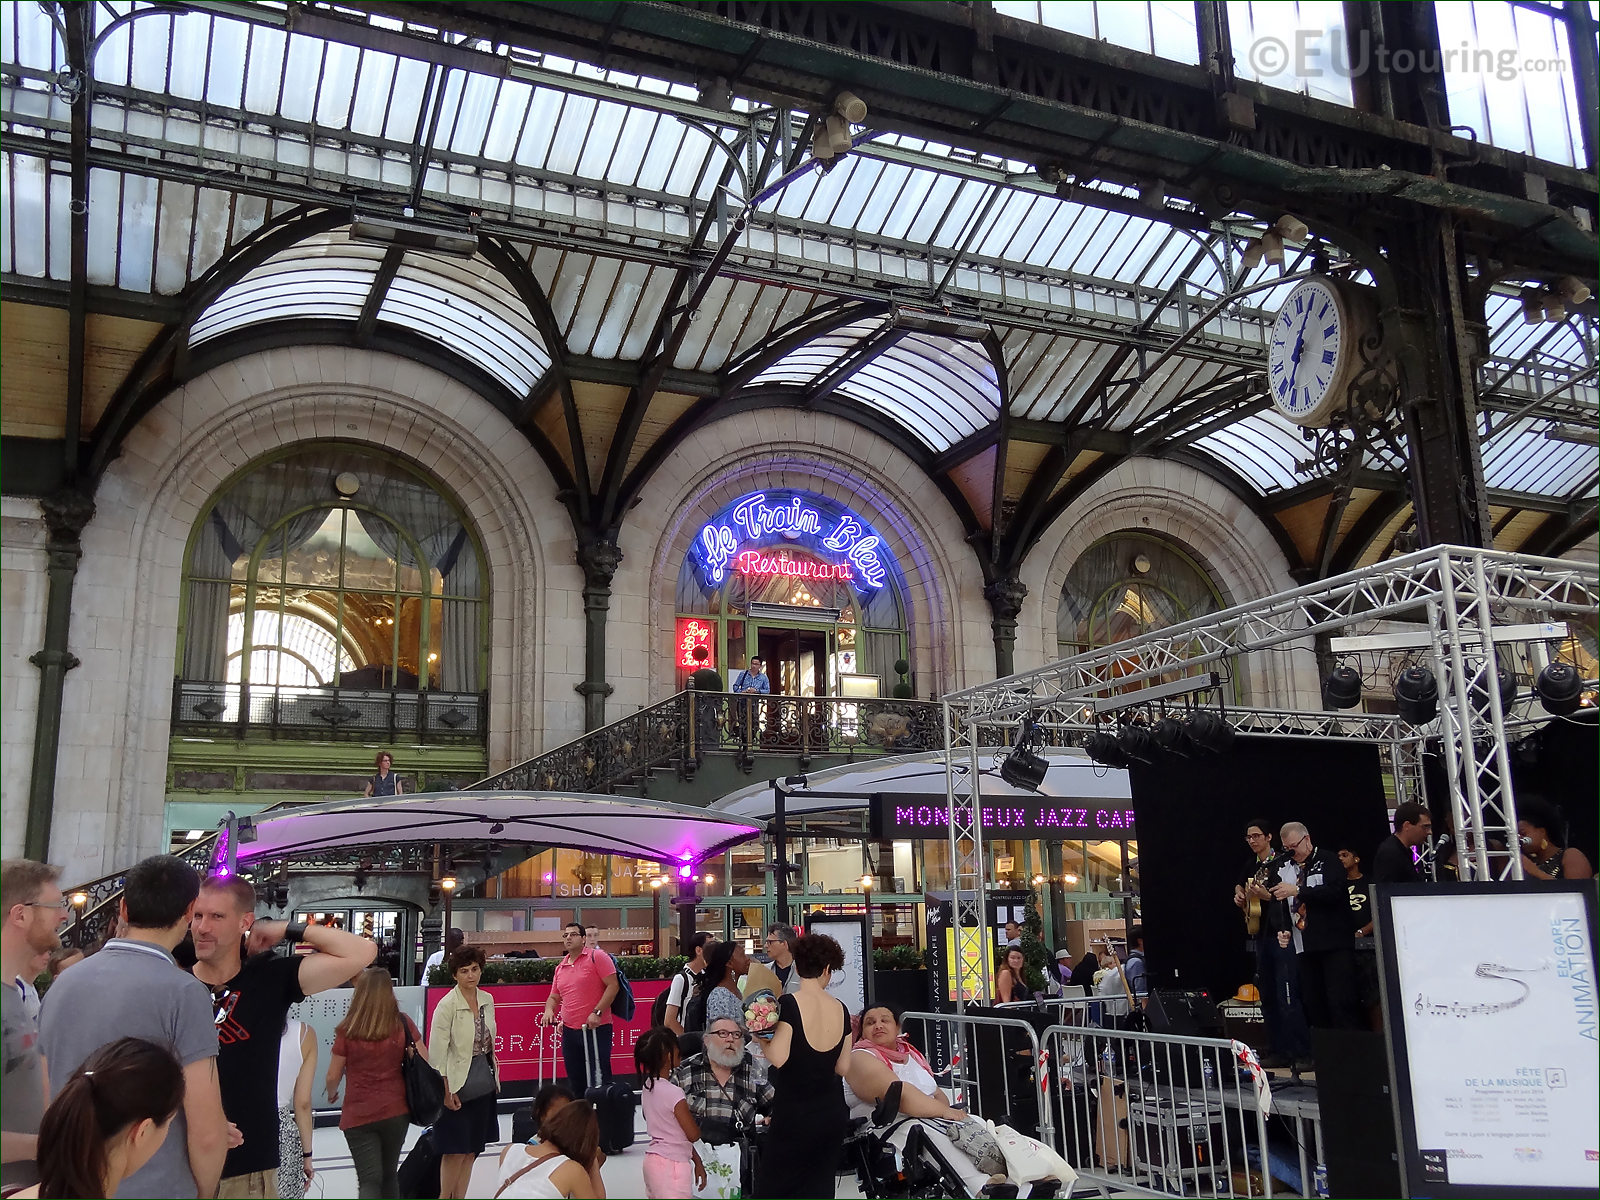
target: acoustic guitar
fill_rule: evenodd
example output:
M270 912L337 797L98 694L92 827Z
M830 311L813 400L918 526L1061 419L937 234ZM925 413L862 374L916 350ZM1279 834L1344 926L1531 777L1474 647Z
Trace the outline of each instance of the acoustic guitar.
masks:
M1269 881L1275 878L1280 868L1293 856L1281 851L1260 864L1251 879L1251 885L1266 889L1270 886ZM1262 926L1263 902L1260 897L1250 894L1250 890L1247 886L1244 910L1247 933L1253 937L1260 932Z

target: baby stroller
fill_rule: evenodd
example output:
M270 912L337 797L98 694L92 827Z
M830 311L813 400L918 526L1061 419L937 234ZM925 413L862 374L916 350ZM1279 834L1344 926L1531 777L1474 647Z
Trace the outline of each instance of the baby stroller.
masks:
M974 1197L989 1197L1002 1200L1021 1197L1042 1198L1058 1196L1061 1184L1056 1178L1040 1180L1021 1188L1009 1182L973 1190L952 1157L956 1152L920 1120L899 1116L902 1083L896 1080L877 1104L870 1118L856 1118L845 1143L847 1161L853 1166L863 1194L871 1200L930 1197L934 1200L969 1200Z

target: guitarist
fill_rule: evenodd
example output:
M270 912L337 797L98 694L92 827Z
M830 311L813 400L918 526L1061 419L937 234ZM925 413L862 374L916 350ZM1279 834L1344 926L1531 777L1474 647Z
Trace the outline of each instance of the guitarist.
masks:
M1310 1061L1310 1040L1301 997L1298 966L1293 939L1294 923L1289 904L1272 897L1272 886L1298 880L1298 870L1289 857L1275 852L1270 823L1261 818L1246 823L1245 838L1253 858L1234 890L1234 903L1245 915L1246 928L1253 940L1256 965L1256 980L1267 1037L1267 1047L1260 1060L1264 1067L1285 1067Z

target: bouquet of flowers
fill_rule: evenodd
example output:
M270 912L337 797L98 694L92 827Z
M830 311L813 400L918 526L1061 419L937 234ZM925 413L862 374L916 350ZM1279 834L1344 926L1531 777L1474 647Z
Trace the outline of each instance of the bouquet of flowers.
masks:
M745 1024L750 1033L757 1036L768 1036L775 1027L779 1019L777 999L771 990L763 988L747 998L744 1009Z

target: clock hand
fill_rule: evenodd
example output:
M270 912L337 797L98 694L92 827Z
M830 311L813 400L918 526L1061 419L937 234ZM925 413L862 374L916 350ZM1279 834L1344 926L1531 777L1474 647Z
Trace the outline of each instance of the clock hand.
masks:
M1311 306L1307 305L1291 356L1292 365L1289 378L1291 400L1296 385L1298 369L1304 347L1304 333L1308 326L1311 313Z

